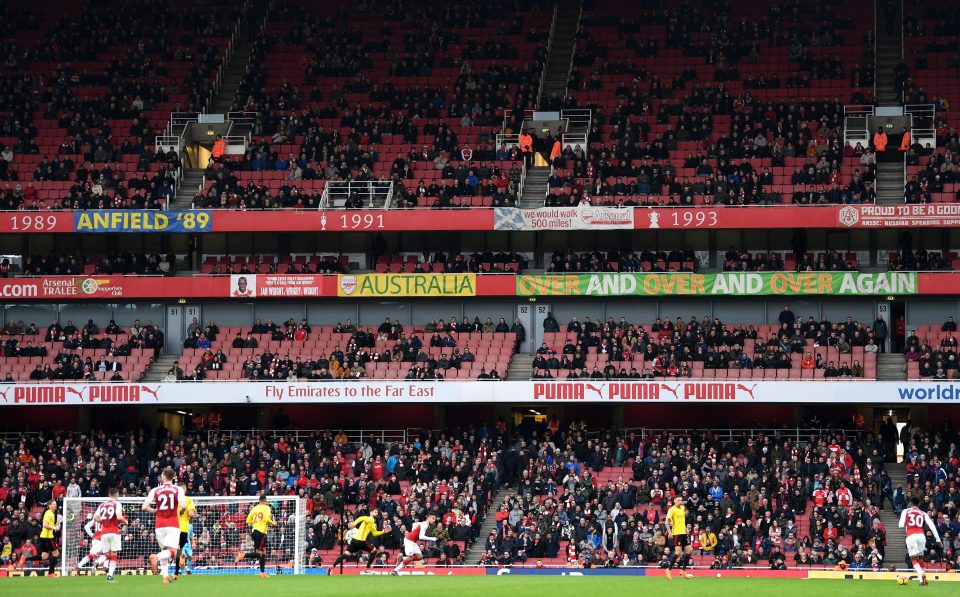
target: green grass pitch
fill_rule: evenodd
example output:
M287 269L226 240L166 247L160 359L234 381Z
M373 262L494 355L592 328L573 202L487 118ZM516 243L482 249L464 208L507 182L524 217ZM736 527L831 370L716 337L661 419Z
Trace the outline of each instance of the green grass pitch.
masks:
M226 597L273 595L284 597L328 595L386 597L394 595L453 595L457 597L503 595L536 595L540 597L585 597L609 595L635 595L643 593L696 597L737 595L799 597L821 597L833 595L848 597L916 594L925 596L957 595L960 585L950 582L933 582L927 587L921 587L914 581L907 586L898 586L895 581L717 578L704 572L692 579L676 579L633 577L529 577L484 576L466 577L283 576L264 579L248 576L187 576L165 587L157 577L126 576L109 584L104 577L35 578L0 578L0 595L62 595L66 597L130 597L166 595L175 596Z

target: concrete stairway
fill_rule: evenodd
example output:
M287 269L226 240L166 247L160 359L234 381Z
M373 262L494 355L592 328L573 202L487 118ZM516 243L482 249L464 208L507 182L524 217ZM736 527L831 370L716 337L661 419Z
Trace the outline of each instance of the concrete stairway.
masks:
M904 529L898 528L899 517L887 501L885 509L880 512L880 519L886 530L886 538L887 542L884 559L884 567L894 566L899 569L908 568ZM886 469L891 478L894 490L901 485L906 487L906 468L905 463L886 463Z
M534 359L533 355L521 353L513 354L505 380L514 381L525 381L530 380L532 371L532 363Z
M237 41L229 64L225 70L221 85L211 107L211 113L218 114L226 114L232 106L243 77L244 72L249 62L253 43L245 34L241 34ZM242 31L247 30L241 26Z
M523 191L519 203L519 207L525 209L534 209L543 207L546 194L548 190L548 181L550 174L550 167L546 166L542 167L531 167L527 169L525 178L523 184Z
M501 487L498 492L494 495L488 506L487 515L481 525L477 539L473 544L468 547L466 552L463 557L464 565L469 566L477 566L484 552L484 547L486 539L492 531L496 529L496 513L504 499L510 494L510 490L506 487Z
M204 171L202 168L190 168L184 170L184 174L180 184L177 189L177 193L170 207L173 210L187 210L191 208L194 197L197 193L200 185L203 181Z
M554 25L554 37L548 58L540 97L538 99L538 107L543 107L544 99L554 97L565 98L571 60L575 49L575 39L580 20L581 0L560 0L556 21Z
M174 355L160 356L147 370L142 380L144 382L158 383L162 382L167 373L173 365L180 357Z
M877 166L877 181L876 185L877 199L877 204L902 204L904 200L904 192L905 182L903 165L901 161L878 161ZM895 152L898 159L902 154Z
M877 379L883 381L901 381L906 380L906 371L904 357L900 354L892 354L886 353L884 354L879 354L877 360Z
M890 12L885 10L885 3L877 2L878 13L877 18L877 39L876 74L876 98L880 106L900 106L903 100L896 91L894 69L902 58L902 25L901 2L890 3Z

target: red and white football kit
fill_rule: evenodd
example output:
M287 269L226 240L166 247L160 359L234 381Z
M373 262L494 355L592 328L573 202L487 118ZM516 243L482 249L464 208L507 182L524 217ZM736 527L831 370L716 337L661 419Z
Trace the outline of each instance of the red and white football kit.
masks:
M92 519L90 519L84 527L88 535L91 538L90 547L88 551L89 555L94 556L102 553L101 545L102 531L102 526Z
M932 532L937 543L941 542L939 534L934 523L930 518L928 514L919 508L911 506L904 510L901 515L898 527L905 528L906 534L906 544L908 553L911 558L917 558L923 555L926 550L926 535L925 527L928 527Z
M101 535L101 545L102 553L115 553L121 551L121 539L118 516L120 516L122 511L121 505L116 500L107 500L99 505L94 516L99 520L99 524Z
M174 550L178 550L180 533L179 524L179 509L185 499L184 491L177 485L170 483L164 483L150 490L145 502L152 505L156 508L156 516L155 531L157 540L161 547Z
M417 541L435 541L435 538L427 535L428 526L428 522L417 522L412 525L411 529L404 537L404 556L411 556L417 555L422 557L422 553Z

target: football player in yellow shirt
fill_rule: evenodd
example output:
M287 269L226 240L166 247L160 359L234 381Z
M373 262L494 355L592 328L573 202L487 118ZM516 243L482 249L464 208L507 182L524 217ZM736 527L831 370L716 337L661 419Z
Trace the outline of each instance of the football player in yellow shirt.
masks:
M379 510L375 508L370 511L369 515L356 517L350 527L356 529L355 534L343 553L335 560L331 569L337 567L343 560L357 558L358 562L361 551L370 554L367 564L367 568L371 567L374 560L374 553L378 550L369 540L369 536L377 537L391 530L388 524L381 530L377 530L377 518L379 514Z
M271 508L267 502L266 494L260 494L259 503L250 510L245 522L252 527L251 535L254 551L237 553L236 562L238 563L247 558L258 559L261 579L270 577L265 573L266 552L266 539L270 527L275 526L276 522L273 518Z
M48 504L42 518L42 528L39 537L38 545L41 553L41 560L48 559L48 566L47 577L53 577L59 576L56 570L59 554L59 548L56 538L56 534L58 530L57 509L57 504L55 500L51 499Z
M180 572L181 564L181 557L184 547L189 539L189 534L191 521L196 515L196 510L194 502L192 498L187 496L184 502L184 509L178 513L178 518L180 534L179 541L179 548L175 558L175 571L172 580L177 580ZM182 482L178 484L183 490L185 495L187 488L185 483Z
M674 498L674 504L668 510L666 516L668 535L673 538L673 545L675 553L672 559L670 568L666 568L666 577L672 578L671 568L677 566L683 570L685 579L693 576L686 573L687 566L689 558L685 551L689 543L687 534L686 523L686 510L683 504L683 499L679 496Z

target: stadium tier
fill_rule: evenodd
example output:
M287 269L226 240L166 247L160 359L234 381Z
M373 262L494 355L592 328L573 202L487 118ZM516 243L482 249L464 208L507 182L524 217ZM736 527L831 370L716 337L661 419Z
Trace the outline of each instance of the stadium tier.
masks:
M106 578L135 593L142 581L200 593L204 575L224 575L209 595L232 592L233 575L269 577L281 593L313 574L423 574L439 584L455 575L721 576L710 583L833 579L840 593L859 578L935 584L960 579L960 408L957 320L960 307L960 149L954 5L944 0L723 1L501 0L456 4L435 0L131 2L0 3L0 510L0 584L60 573L63 593ZM481 593L451 583L440 590Z
M437 544L425 552L427 564L441 566L462 564L465 551L481 550L479 564L499 567L538 562L538 566L611 567L660 564L669 548L662 530L668 506L679 497L691 512L686 531L692 546L691 568L825 568L844 562L853 570L887 566L888 532L880 512L904 510L909 496L927 487L944 544L931 550L927 565L938 570L953 567L958 523L954 510L957 476L955 448L933 440L942 433L913 429L902 437L907 463L904 483L894 485L884 463L897 440L869 439L858 431L814 433L797 441L771 432L673 432L559 431L554 421L540 429L553 451L526 427L517 443L509 442L501 426L481 426L384 439L373 433L364 439L339 431L278 430L248 435L203 427L214 423L199 416L187 443L165 444L141 437L97 433L86 444L82 461L50 471L50 483L41 483L37 467L56 458L49 447L76 437L70 433L29 434L5 444L22 455L4 477L3 502L19 506L3 526L15 552L7 558L14 563L37 526L47 500L98 494L100 485L120 486L123 499L143 496L159 466L177 459L196 462L180 470L191 496L247 496L260 491L279 496L298 496L303 500L307 528L301 539L308 566L329 565L339 554L337 537L354 517L376 508L393 530L375 540L378 567L392 566L404 532L430 508L438 515ZM225 506L204 512L193 521L197 545L193 568L222 567L234 554L221 546L240 544L235 532L244 512ZM682 480L668 474L671 453L697 472ZM196 442L202 439L218 455L216 466L201 464ZM106 457L111 461L95 475L82 469L86 458L95 463ZM39 487L29 492L8 483L18 477ZM138 537L125 537L131 552L149 552L150 547L136 548ZM121 566L139 566L136 560L121 560ZM75 551L83 552L90 542L81 542ZM276 545L276 552L298 549ZM427 446L440 445L439 454Z

